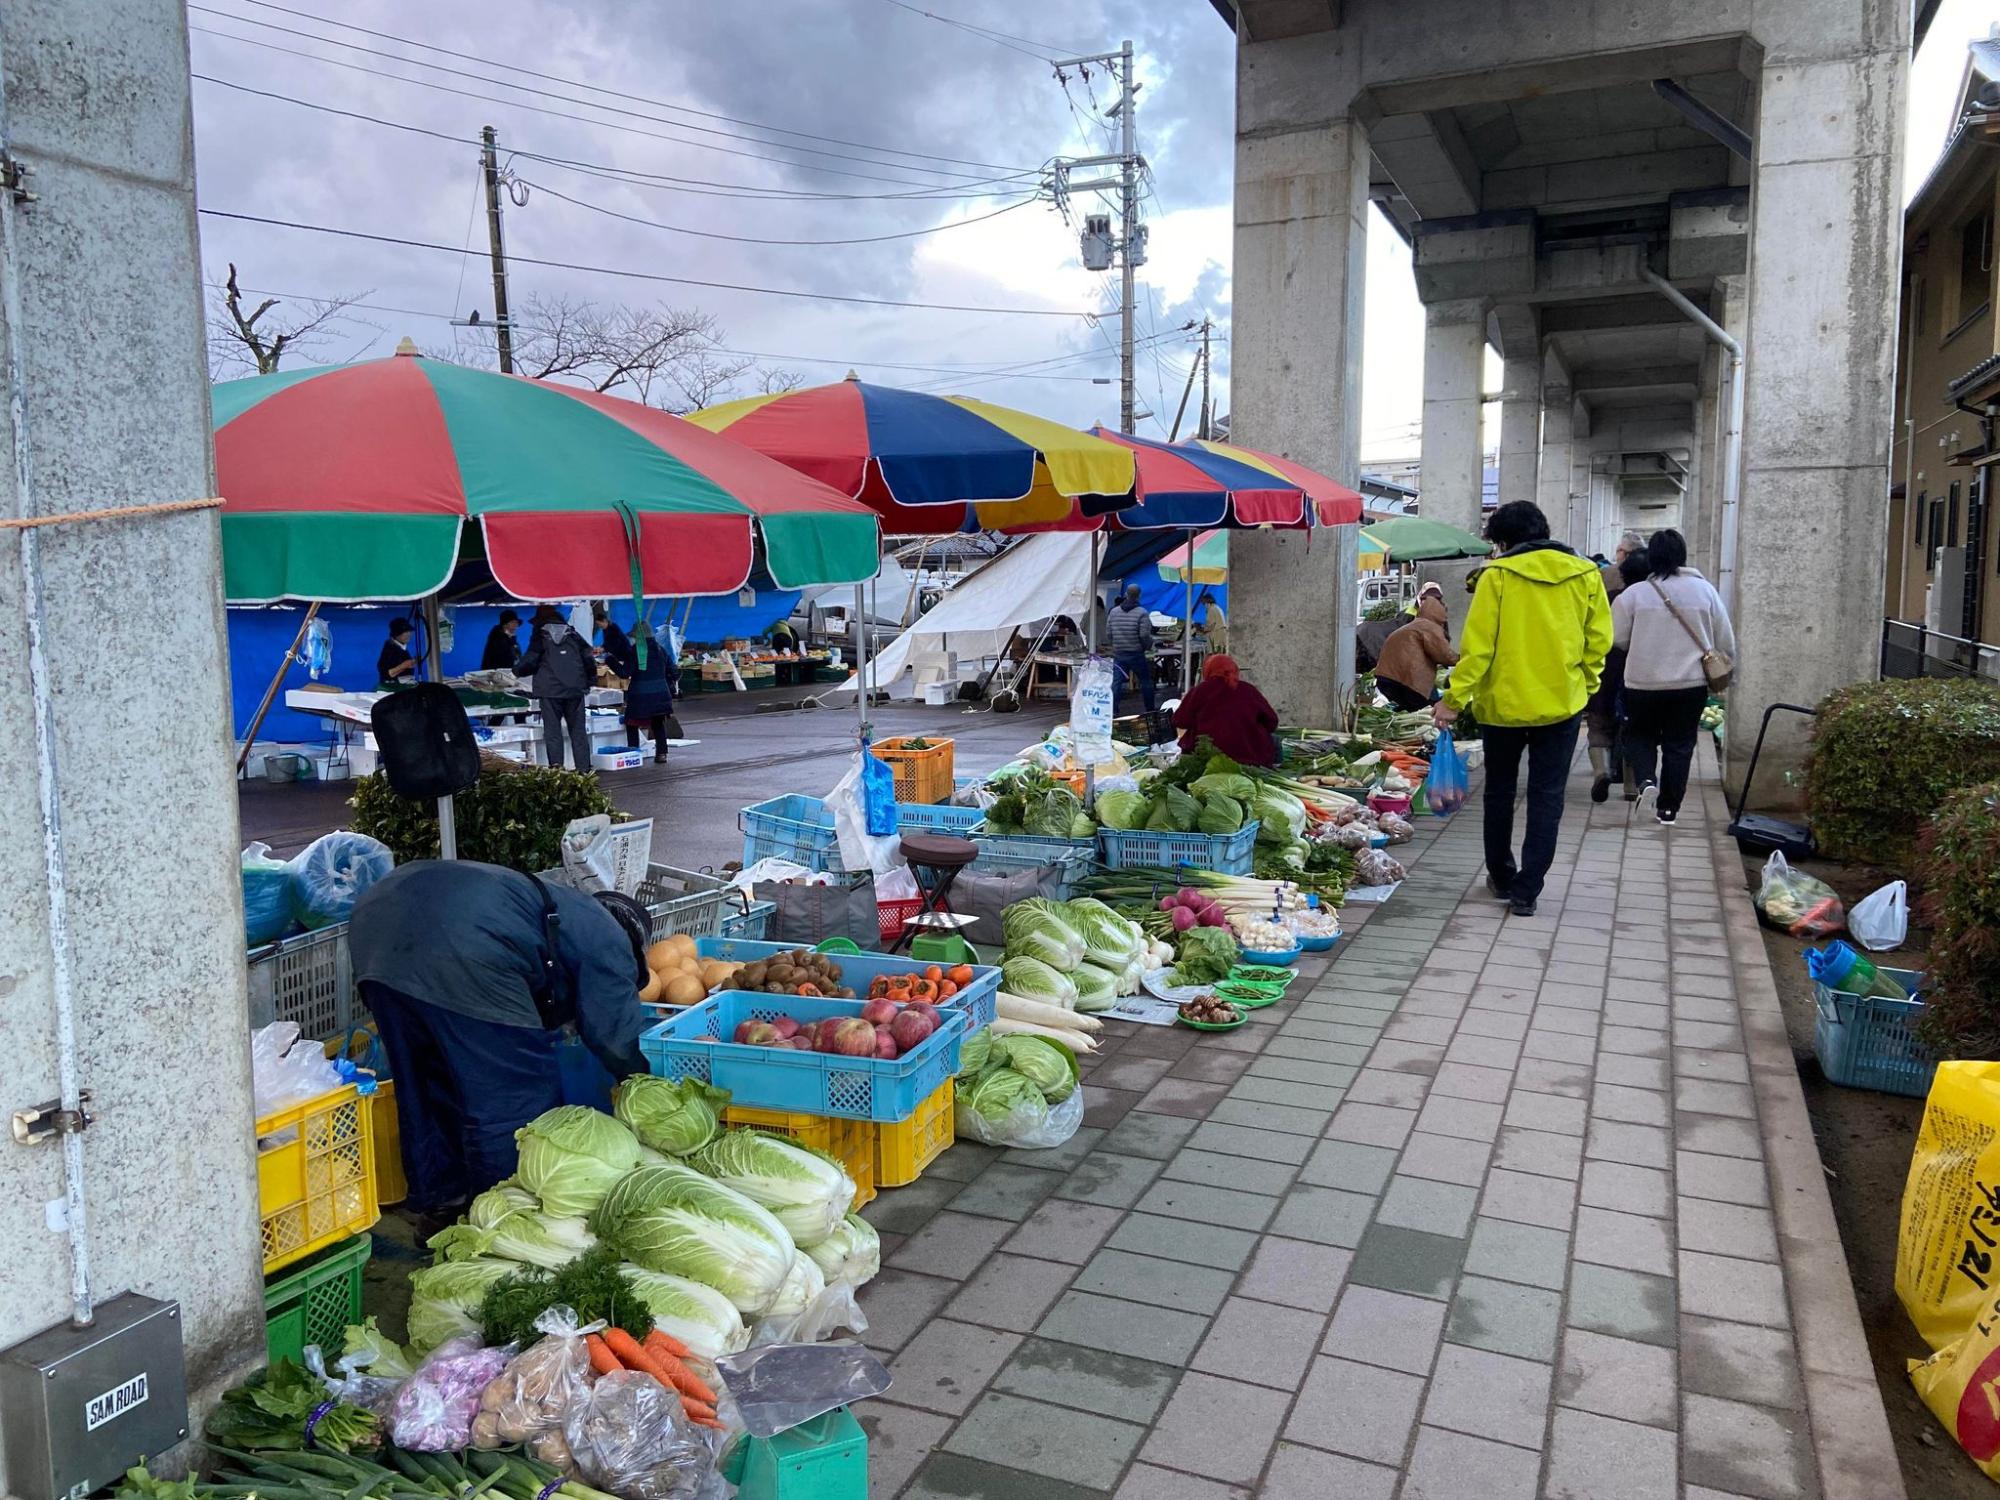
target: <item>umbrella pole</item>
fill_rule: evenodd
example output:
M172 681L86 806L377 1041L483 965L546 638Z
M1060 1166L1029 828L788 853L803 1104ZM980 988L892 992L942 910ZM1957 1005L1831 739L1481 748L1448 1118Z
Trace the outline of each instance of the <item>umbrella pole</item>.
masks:
M440 625L441 619L440 596L434 592L423 601L426 636L427 672L430 682L441 683L443 679L441 664ZM457 859L454 803L451 795L437 798L437 811L441 858L451 860Z
M1191 678L1194 583L1193 548L1195 534L1191 529L1188 533L1188 565L1185 571L1185 600L1183 636L1182 687L1181 692L1184 697L1192 688Z
M299 655L299 650L311 623L318 613L320 602L315 600L311 603L290 647L281 662L248 727L236 768L239 776L244 770L257 734L290 667Z
M869 731L869 695L868 622L864 610L864 586L858 582L855 587L856 649L858 729L863 745L867 742Z
M1086 602L1087 618L1085 635L1088 654L1092 656L1099 654L1100 643L1097 612L1099 588L1098 571L1099 567L1098 532L1091 532L1090 537L1090 564L1088 594Z

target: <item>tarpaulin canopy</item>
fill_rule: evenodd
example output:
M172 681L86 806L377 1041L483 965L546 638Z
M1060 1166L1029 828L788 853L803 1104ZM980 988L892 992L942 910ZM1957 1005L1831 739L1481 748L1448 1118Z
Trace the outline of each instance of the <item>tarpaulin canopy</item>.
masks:
M212 402L227 598L244 604L291 598L337 602L412 599L437 592L454 574L465 520L480 522L485 559L501 589L521 600L734 593L760 564L779 589L867 579L877 568L880 528L872 510L807 477L658 409L578 388L400 354L344 366L312 367L218 384Z

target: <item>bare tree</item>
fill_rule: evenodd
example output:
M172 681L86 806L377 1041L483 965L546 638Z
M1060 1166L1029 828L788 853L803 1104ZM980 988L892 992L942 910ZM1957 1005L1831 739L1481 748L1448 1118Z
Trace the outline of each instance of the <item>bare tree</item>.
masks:
M786 368L762 367L759 372L760 394L771 395L783 394L803 388L808 380L804 372Z
M353 321L348 310L368 292L288 303L269 295L246 313L236 266L230 262L226 279L210 283L212 307L207 322L207 342L212 369L219 374L276 372L288 354L305 352L332 337L341 323Z

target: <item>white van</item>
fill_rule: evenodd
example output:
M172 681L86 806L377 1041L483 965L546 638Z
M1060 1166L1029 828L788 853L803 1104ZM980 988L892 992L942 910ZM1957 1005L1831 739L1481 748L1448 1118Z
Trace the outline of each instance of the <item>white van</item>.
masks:
M1364 574L1359 580L1357 622L1365 619L1370 610L1384 603L1406 604L1416 596L1417 582L1413 574L1404 572Z

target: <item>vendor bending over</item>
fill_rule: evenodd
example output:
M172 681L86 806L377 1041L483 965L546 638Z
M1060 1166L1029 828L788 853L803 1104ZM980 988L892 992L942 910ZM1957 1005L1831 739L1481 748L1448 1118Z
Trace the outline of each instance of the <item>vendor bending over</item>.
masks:
M583 1042L616 1079L647 1071L636 1041L647 1022L637 1000L651 920L640 903L614 891L590 896L496 865L460 861L418 861L403 865L365 890L351 912L352 971L382 1039L396 1086L398 1126L412 1212L449 1217L471 1197L514 1173L517 1162L515 1130L562 1101L557 1053L560 1028L574 1023Z

